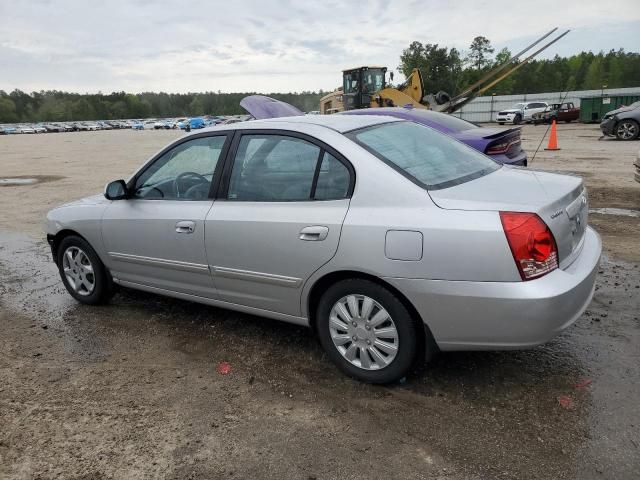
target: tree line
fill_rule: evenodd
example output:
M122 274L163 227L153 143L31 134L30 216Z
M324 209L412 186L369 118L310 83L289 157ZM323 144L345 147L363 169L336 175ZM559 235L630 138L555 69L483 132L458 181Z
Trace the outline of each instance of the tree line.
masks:
M557 55L551 59L533 60L523 65L499 83L483 94L487 95L527 94L573 90L587 90L607 88L640 87L640 53L629 52L620 49L601 53L584 52L568 57L561 57ZM473 40L466 55L455 48L414 41L401 53L399 70L407 77L414 67L420 69L424 80L426 93L434 93L444 91L453 95L458 94L492 68L510 59L512 54L506 47L493 56L494 49L487 38L480 36Z
M139 118L194 116L207 114L228 115L245 113L239 105L240 99L253 93L152 93L131 94L124 92L82 94L59 91L44 91L28 93L18 90L8 93L0 89L0 123L73 121ZM518 94L640 86L640 53L621 50L596 53L584 52L568 57L556 56L552 59L534 60L524 65L484 94ZM420 68L427 93L442 91L455 95L492 68L511 58L511 52L505 48L494 54L495 50L487 38L480 36L474 39L465 55L455 48L414 41L401 53L399 71L408 76L413 68ZM304 111L317 110L320 98L326 93L305 91L300 93L274 93L270 96L291 104ZM336 71L336 84L341 80Z
M0 90L0 123L76 121L95 120L156 118L199 116L207 114L218 115L229 115L246 113L239 105L241 99L254 93L223 93L219 92L193 93L155 93L151 92L136 94L121 92L89 94L82 94L57 91L42 91L29 94L17 89L9 93ZM294 105L304 111L317 110L320 98L326 93L321 92L283 93L271 93L270 96Z

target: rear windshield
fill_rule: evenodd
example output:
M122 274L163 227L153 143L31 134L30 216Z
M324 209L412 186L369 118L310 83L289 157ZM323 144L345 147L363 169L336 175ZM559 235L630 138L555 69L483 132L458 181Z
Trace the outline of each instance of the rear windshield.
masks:
M486 156L456 140L431 128L411 122L393 122L353 131L346 135L414 182L429 190L447 188L480 177L499 169L501 166Z
M427 110L415 109L411 111L411 115L415 117L415 121L419 121L419 119L424 119L424 121L433 123L443 127L453 132L459 132L472 129L479 128L478 126L472 123L453 116L454 115L444 114Z

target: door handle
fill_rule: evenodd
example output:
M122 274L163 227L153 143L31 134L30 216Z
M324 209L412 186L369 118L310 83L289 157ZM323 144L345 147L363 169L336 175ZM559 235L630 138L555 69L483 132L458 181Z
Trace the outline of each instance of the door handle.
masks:
M309 241L320 241L324 240L328 236L329 228L325 226L309 226L304 228L300 231L299 238L300 240Z
M190 234L194 232L195 228L195 222L193 221L180 221L176 223L175 227L175 231L178 233L183 233Z

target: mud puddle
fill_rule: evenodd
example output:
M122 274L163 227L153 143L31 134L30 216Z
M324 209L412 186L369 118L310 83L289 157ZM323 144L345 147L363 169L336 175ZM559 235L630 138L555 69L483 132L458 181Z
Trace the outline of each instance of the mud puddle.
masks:
M366 478L373 464L379 477L468 479L495 478L633 478L640 465L635 439L640 437L636 406L640 395L639 353L640 270L637 265L604 258L593 303L572 329L544 346L524 352L478 352L441 354L402 384L380 387L364 385L342 376L327 360L307 329L223 310L123 289L107 307L78 306L62 287L46 244L21 235L0 231L0 401L0 424L5 425L0 443L0 477L39 477L129 478L134 477L194 478ZM232 373L221 377L215 370L221 360L231 363Z
M22 176L0 177L0 187L4 187L23 186L31 185L59 180L66 177L61 176L41 175L33 175L31 176Z

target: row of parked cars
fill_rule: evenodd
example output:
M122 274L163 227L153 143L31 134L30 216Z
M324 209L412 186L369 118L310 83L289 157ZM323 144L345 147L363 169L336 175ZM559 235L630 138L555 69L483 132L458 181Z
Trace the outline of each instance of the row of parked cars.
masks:
M499 111L496 116L495 120L501 125L507 123L511 123L515 125L522 123L549 123L554 120L557 122L563 121L568 123L579 119L580 113L580 108L575 106L572 102L558 103L536 102L527 102L517 103L510 108Z
M210 116L189 118L185 117L172 119L152 119L110 120L90 122L64 122L29 124L0 125L0 134L27 134L50 133L80 131L89 131L123 129L144 130L173 129L191 130L219 124L235 123L248 119L248 115L238 115L234 116Z

